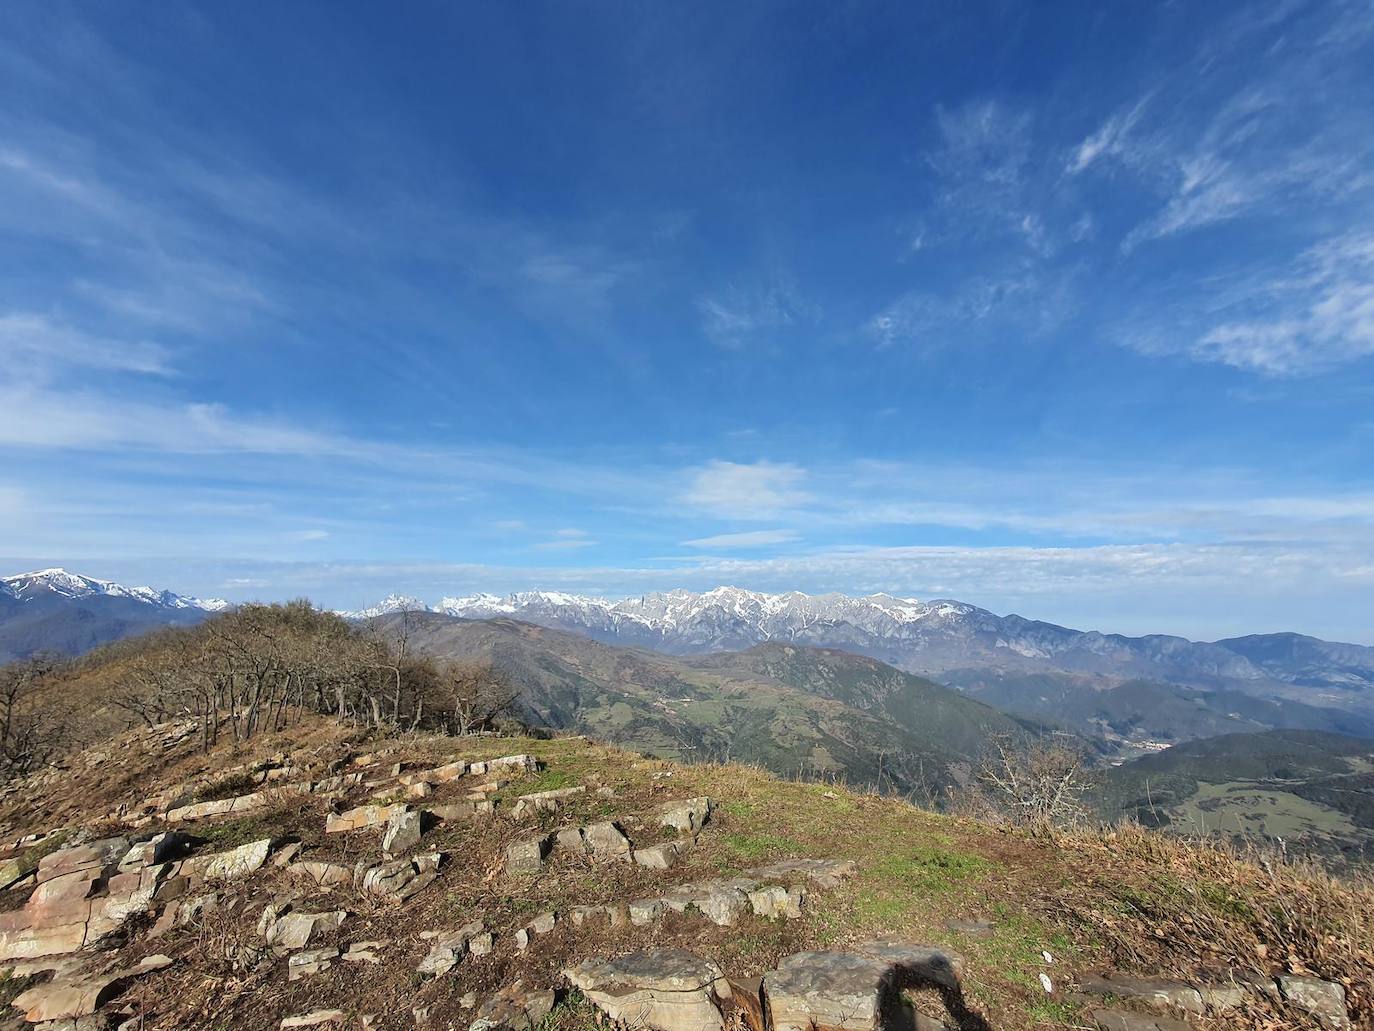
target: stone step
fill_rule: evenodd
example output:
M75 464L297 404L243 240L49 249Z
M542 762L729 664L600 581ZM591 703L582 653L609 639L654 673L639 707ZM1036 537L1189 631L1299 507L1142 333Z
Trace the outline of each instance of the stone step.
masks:
M935 987L956 1011L952 1019L967 1026L978 1026L962 1003L963 960L939 947L889 941L873 941L848 952L805 952L788 957L759 981L730 980L715 963L678 948L651 949L612 959L590 959L563 971L568 982L582 992L616 1026L664 1031L714 1031L725 1028L727 1015L751 1031L873 1031L905 1025L930 1029L944 1027L944 1019L910 1014L901 993L910 988Z

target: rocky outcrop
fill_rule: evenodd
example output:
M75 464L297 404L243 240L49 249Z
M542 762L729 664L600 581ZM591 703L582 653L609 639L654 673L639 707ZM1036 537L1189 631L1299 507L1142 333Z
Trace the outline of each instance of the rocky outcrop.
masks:
M95 975L77 975L56 978L48 983L27 990L17 996L12 1004L22 1012L24 1020L33 1023L78 1019L93 1014L108 1001L118 995L130 981L173 964L170 957L158 955L148 957L134 967Z
M1115 972L1109 972L1105 974L1086 977L1080 981L1080 989L1087 994L1133 999L1149 1005L1175 1008L1186 1012L1201 1013L1204 1009L1201 995L1197 989L1183 983L1159 978L1146 978Z
M513 818L518 819L539 812L557 812L563 801L585 793L586 789L582 784L567 788L557 789L523 795L516 800L511 812Z
M303 949L338 931L347 916L346 911L337 910L320 913L310 913L296 910L291 902L280 906L271 903L265 908L258 924L258 931L268 947L282 953Z
M133 916L182 897L195 885L245 876L263 866L274 844L267 838L225 852L160 863L157 858L175 853L185 846L184 840L161 835L134 846L125 838L105 839L53 852L41 859L36 871L36 886L24 908L0 914L0 960L25 959L67 954L99 944L118 931Z
M556 993L551 990L526 988L521 981L516 981L485 1002L477 1012L477 1018L471 1025L469 1031L529 1031L540 1026L552 1010L557 1000Z
M681 949L653 949L610 960L589 960L563 973L613 1024L667 1031L707 1031L725 1026L725 1016L753 1031L814 1031L821 1028L839 1031L877 1031L911 1022L901 992L914 987L935 987L958 1005L961 999L959 979L963 961L935 947L882 941L868 943L851 952L805 952L791 956L757 982L730 981L716 964ZM925 1026L940 1026L939 1021L927 1021Z
M842 880L853 875L857 869L857 863L849 860L817 859L789 859L750 869L749 874L754 877L793 880L807 880L824 889L832 889L838 887Z
M708 797L703 796L681 801L667 803L660 808L659 821L661 826L673 829L683 834L695 835L703 828L709 819L715 805L714 801Z
M1284 1000L1314 1016L1323 1027L1343 1031L1352 1027L1346 1004L1344 987L1340 984L1308 976L1286 975L1278 978L1278 987Z
M405 901L424 889L436 879L444 858L444 854L435 852L385 863L364 869L357 882L359 887L367 893L386 897L396 901Z
M468 952L475 939L484 936L485 928L481 921L474 921L454 931L446 932L428 932L434 943L429 952L417 968L417 973L423 977L437 977L446 974L454 968Z
M713 963L680 949L667 948L638 952L611 960L588 960L564 971L564 976L615 1024L659 1031L704 1031L724 1025L716 998L729 994L730 989L722 971Z

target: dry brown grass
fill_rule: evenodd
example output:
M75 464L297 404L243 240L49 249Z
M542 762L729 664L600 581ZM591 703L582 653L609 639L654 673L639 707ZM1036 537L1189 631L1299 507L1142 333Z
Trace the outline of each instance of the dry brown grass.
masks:
M1374 1021L1374 890L1365 878L1334 877L1317 864L1217 841L1184 839L1128 825L1109 830L1085 830L1062 836L1059 846L1079 879L1050 902L1066 920L1089 925L1117 967L1170 973L1186 979L1233 969L1268 974L1308 974L1344 984L1353 1018Z

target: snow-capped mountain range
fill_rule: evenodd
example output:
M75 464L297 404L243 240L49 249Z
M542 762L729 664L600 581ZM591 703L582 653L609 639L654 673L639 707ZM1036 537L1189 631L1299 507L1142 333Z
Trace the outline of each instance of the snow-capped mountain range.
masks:
M764 593L722 586L702 593L678 590L615 601L548 591L444 598L434 605L397 595L349 617L370 618L405 611L425 611L469 619L505 617L584 634L602 641L674 654L695 654L742 649L770 641L845 649L867 655L910 671L926 674L1055 672L1101 676L1117 680L1140 677L1197 685L1271 685L1279 682L1359 694L1374 687L1374 648L1338 645L1296 635L1269 635L1210 643L1163 635L1135 637L1076 630L1015 615L1001 616L968 603L941 599L926 601L883 594L855 597L840 594Z
M21 602L26 602L54 596L76 600L97 597L124 598L167 609L196 609L208 612L219 612L229 607L229 602L219 599L202 599L178 595L168 590L158 590L145 586L127 587L112 581L97 579L70 572L61 568L51 568L32 572L17 574L0 578L0 593Z
M681 655L743 650L768 641L835 648L861 654L977 692L995 681L1013 678L1030 691L1047 692L1043 676L1085 678L1105 686L1135 678L1206 688L1223 687L1331 706L1374 710L1374 648L1328 642L1295 634L1268 634L1207 643L1163 635L1135 637L1072 629L947 599L923 600L880 594L856 597L841 594L765 593L733 587L702 591L675 590L619 600L551 591L445 597L433 604L395 594L373 607L340 614L359 621L412 610L471 620L509 618L584 635L606 643ZM121 584L54 568L0 578L0 662L46 649L71 655L158 625L194 623L230 606L228 602Z
M132 587L55 568L0 577L0 664L42 652L76 656L106 643L168 625L191 625L229 607L229 602L217 599L201 599L143 586Z

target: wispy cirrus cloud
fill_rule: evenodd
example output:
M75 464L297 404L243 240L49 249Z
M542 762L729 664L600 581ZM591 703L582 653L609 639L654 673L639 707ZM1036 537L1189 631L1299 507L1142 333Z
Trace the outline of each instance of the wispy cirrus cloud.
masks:
M167 454L190 454L220 452L303 455L354 454L364 450L358 441L305 429L289 422L239 413L222 404L124 401L103 393L27 386L0 387L0 447L109 451L129 448Z
M712 342L724 348L733 349L759 343L773 343L787 330L815 322L819 315L818 307L804 298L790 278L778 276L768 285L760 288L731 287L725 291L699 298L697 304L705 334Z
M1185 354L1197 360L1222 364L1274 377L1309 375L1374 355L1374 232L1354 232L1316 244L1297 257L1289 268L1258 270L1229 285L1191 324L1172 311L1168 326L1138 326L1124 338L1128 344L1147 354Z
M1102 158L1111 157L1122 158L1134 144L1130 137L1133 129L1144 113L1152 96L1148 94L1133 105L1110 116L1098 129L1083 140L1073 151L1067 163L1066 170L1069 174L1078 174Z

